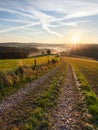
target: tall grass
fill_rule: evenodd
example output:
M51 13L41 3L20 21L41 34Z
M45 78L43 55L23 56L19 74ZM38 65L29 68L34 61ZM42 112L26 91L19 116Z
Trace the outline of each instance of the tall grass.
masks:
M50 60L54 58L56 56L54 55L46 55L48 56L43 56L31 58L19 59L8 59L0 60L0 72L13 71L19 67L20 66L25 66L23 65L29 66L33 66L34 65L34 61L36 58L37 65L44 64L48 63L48 60Z
M47 57L43 57L43 60L41 61L42 56L41 58L40 57L38 59L36 58L36 60L39 60L40 59L39 63L42 63L42 65L38 65L36 67L35 66L30 66L31 64L28 63L31 63L32 61L30 61L30 59L26 59L26 62L25 63L27 62L28 64L29 64L29 66L26 64L21 66L17 66L17 68L16 69L14 68L14 70L11 71L7 71L7 70L5 72L3 71L3 72L0 72L0 100L8 95L12 92L16 91L18 89L23 86L24 83L30 82L35 79L48 72L48 71L55 67L56 64L53 64L51 63L51 64L49 64L47 63L48 61L47 61ZM50 58L52 60L53 59L53 56ZM43 63L46 63L46 64L43 64ZM45 61L43 62L44 59ZM46 58L46 60L45 59ZM9 61L10 61L10 60ZM10 63L10 62L9 62ZM4 66L5 67L5 66ZM11 66L10 66L11 67Z

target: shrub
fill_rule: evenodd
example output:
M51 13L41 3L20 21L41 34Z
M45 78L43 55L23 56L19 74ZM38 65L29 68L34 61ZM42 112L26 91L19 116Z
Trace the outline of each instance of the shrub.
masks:
M58 61L57 60L53 58L51 61L52 64L54 64Z

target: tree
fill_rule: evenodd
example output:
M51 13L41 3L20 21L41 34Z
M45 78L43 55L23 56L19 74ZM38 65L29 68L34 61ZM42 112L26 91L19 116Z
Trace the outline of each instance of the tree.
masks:
M49 48L47 51L48 56L50 53L51 55L51 50Z
M42 53L43 56L45 54L43 50Z

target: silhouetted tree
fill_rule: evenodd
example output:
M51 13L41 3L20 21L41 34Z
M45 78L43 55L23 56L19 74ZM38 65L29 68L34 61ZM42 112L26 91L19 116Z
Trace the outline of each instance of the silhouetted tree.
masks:
M49 48L47 51L48 56L50 53L51 55L51 50Z
M42 50L42 55L44 55L45 54Z

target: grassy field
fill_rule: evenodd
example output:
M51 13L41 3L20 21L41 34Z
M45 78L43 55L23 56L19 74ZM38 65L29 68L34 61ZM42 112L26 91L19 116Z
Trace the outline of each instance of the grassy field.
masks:
M98 130L98 122L97 124L98 118L98 62L94 60L85 59L77 58L65 57L65 60L71 64L74 68L79 81L81 84L80 88L83 93L85 97L86 102L88 106L89 111L92 115L92 123L93 121L95 126Z
M36 58L37 65L48 63L48 60L50 60L55 57L55 55L52 55L48 56L44 56L31 58L21 59L12 59L0 60L0 72L12 71L19 67L20 66L26 65L27 66L33 66L34 65L34 61Z
M17 90L25 84L25 83L33 81L33 80L38 78L42 75L43 75L55 67L56 67L56 63L55 65L53 62L58 60L59 59L54 57L56 56L51 55L49 56L44 56L32 58L22 59L14 59L10 60L12 59L6 60L0 60L0 100L8 95L9 95L13 92ZM34 61L36 58L36 62L38 66L35 67L34 65ZM48 59L51 63L49 65L48 63Z
M92 88L95 92L97 95L98 97L98 61L86 59L76 58L70 58L66 57L66 61L67 60L75 66L78 67L78 68L80 71L85 77L89 83L92 87Z

